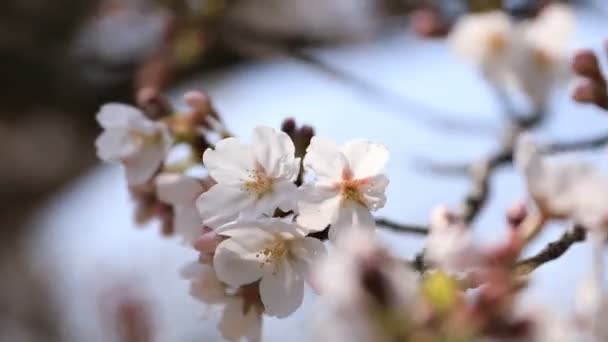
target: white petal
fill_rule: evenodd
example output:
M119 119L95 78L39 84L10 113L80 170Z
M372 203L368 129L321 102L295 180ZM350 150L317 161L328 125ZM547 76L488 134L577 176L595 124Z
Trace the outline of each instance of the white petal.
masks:
M141 144L131 139L127 128L116 128L114 129L106 130L96 139L95 144L97 150L97 154L100 159L104 161L118 161L136 152L140 149Z
M209 171L209 173L216 182L220 183L236 185L250 178L250 172L254 170L255 164L251 149L245 145L241 144L236 138L228 138L220 141L216 144L215 149L207 149L203 155L203 162Z
M269 127L259 126L254 129L252 141L253 152L257 161L259 162L269 176L273 178L280 178L291 179L294 175L294 165L296 161L295 156L295 147L290 137L284 132L279 132Z
M295 210L297 206L298 187L290 180L285 180L283 181L279 181L273 184L273 191L277 196L277 200L276 207L279 207L283 211L287 212L291 210Z
M96 117L99 124L104 128L109 129L107 128L125 127L130 126L130 123L138 121L143 121L148 120L140 110L135 107L129 105L118 103L110 103L102 106Z
M169 173L164 173L155 178L156 188L156 192L160 201L168 204L193 205L197 197L203 192L204 188L198 179L181 174Z
M256 198L247 192L242 190L238 187L222 184L216 184L207 191L201 194L196 201L196 206L200 214L204 224L212 228L216 228L237 218L240 212L255 204Z
M260 296L265 308L265 313L271 316L282 318L287 316L294 312L301 304L303 300L304 286L304 276L298 273L286 259L278 268L277 272L268 274L263 277L260 283Z
M332 187L310 185L306 184L299 188L298 216L297 223L311 231L319 231L324 229L333 221L337 214L338 209L340 205L341 198L336 190Z
M387 177L383 175L378 175L367 179L364 185L359 189L363 194L364 199L367 206L372 212L380 208L384 207L386 200L385 190L389 183L389 181Z
M202 220L198 211L194 205L184 206L179 205L179 206L174 207L174 227L177 234L182 237L183 241L188 244L192 244L196 238L202 234Z
M223 337L230 341L236 342L241 341L242 338L249 342L261 342L262 316L253 307L245 314L243 299L236 297L228 299L218 326L218 329L221 333Z
M308 281L310 273L314 268L316 262L326 255L327 251L324 244L320 240L309 237L293 241L291 247L291 252L294 257L294 266L298 273L304 276Z
M342 236L352 229L375 230L375 222L370 210L360 204L352 202L348 202L341 206L338 212L337 220L331 224L329 231L329 240L335 243L340 240Z
M260 218L253 220L241 220L222 226L215 230L219 234L230 237L236 237L240 239L244 239L251 234L262 235L266 235L270 240L274 234L278 234L287 239L303 238L305 236L299 226L283 219L277 218Z
M133 185L142 184L149 180L152 176L159 168L164 159L166 150L165 150L164 146L154 144L156 145L144 145L141 150L134 154L123 160L128 184Z
M355 140L346 143L342 149L343 152L349 164L350 169L355 179L367 178L381 174L388 160L389 153L385 146L383 145L362 140Z
M338 147L333 141L315 136L312 138L305 157L304 160L304 164L307 169L314 171L317 181L325 184L329 184L342 179L342 175L344 168L348 165L345 157Z
M218 278L229 285L237 287L242 285L249 284L259 279L263 275L264 271L261 266L259 253L270 244L273 238L273 234L257 229L244 230L244 229L236 235L222 242L217 246L213 262Z
M225 289L225 285L218 280L213 268L207 265L203 265L197 262L192 262L184 267L181 271L181 275L186 279L191 281L190 288L190 294L203 302L209 304L215 304L223 302L226 298Z

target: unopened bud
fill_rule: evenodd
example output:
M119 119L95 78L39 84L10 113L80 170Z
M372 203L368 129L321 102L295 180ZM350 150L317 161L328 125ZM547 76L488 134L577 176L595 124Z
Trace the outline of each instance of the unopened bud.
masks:
M508 208L506 215L507 221L511 228L515 228L519 226L523 221L526 217L528 213L526 205L523 201L518 201Z
M193 246L197 251L207 253L214 253L217 246L222 240L220 236L214 231L207 231L202 234L193 244Z
M575 54L573 59L572 66L573 70L578 74L585 77L591 78L592 80L596 80L601 77L601 74L599 66L598 60L595 54L592 50L581 50Z
M288 135L293 138L294 133L295 135L296 127L296 123L294 119L292 118L287 118L282 122L281 127L281 131L285 132Z

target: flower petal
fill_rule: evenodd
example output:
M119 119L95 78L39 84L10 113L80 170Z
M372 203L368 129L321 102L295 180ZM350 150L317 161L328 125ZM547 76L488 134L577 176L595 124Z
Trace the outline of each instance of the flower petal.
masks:
M304 160L304 164L307 169L314 171L317 181L327 185L331 184L342 179L342 175L344 168L348 166L347 160L336 144L331 140L315 136L312 138L305 157Z
M273 235L260 229L241 229L238 234L222 242L217 246L213 262L218 278L229 285L237 287L242 285L249 284L259 279L264 274L258 255L273 239Z
M96 139L95 144L97 150L97 154L100 159L104 161L119 161L124 158L131 155L139 150L141 144L130 139L128 129L126 128L117 128L105 131Z
M363 140L354 140L349 142L348 142L343 146L342 151L348 161L349 166L354 178L357 179L372 177L382 173L389 156L389 152L384 145L378 144Z
M247 192L243 191L238 187L222 184L216 184L207 191L201 194L196 201L196 206L201 216L204 225L215 228L234 220L238 217L239 213L249 207L254 205L256 198Z
M198 236L199 237L203 232L202 229L202 220L197 209L194 205L186 206L179 205L174 208L174 227L177 234L182 237L183 241L188 244L192 244Z
M335 219L340 204L341 198L338 193L333 187L321 186L307 184L299 187L299 194L300 200L298 203L298 210L299 214L297 218L297 223L311 231L319 231L324 229Z
M254 129L252 141L253 152L257 161L264 169L267 175L273 178L280 178L291 179L294 175L294 171L297 172L297 168L293 167L296 161L295 156L295 148L291 139L286 133L272 129L271 127L259 126Z
M275 316L281 318L288 316L292 313L302 304L304 291L304 279L302 275L298 273L288 261L284 260L277 270L277 272L265 274L260 283L260 296L265 308L265 313L271 316Z
M158 169L164 159L166 150L163 146L156 144L151 145L144 145L141 150L134 154L123 160L128 184L131 185L137 185L142 184L149 180Z
M110 103L102 106L96 116L98 123L105 129L130 126L131 123L139 121L149 121L139 109L129 105L118 103Z
M366 206L372 211L374 211L380 208L384 207L386 200L385 190L389 183L388 178L384 175L381 174L367 179L363 185L360 190L363 194Z
M226 298L225 285L218 280L213 268L207 265L203 265L197 262L193 262L186 265L181 271L181 275L186 279L191 281L190 288L190 294L195 298L207 304L217 304L223 302Z
M218 325L218 329L224 338L230 341L236 342L241 341L242 338L249 342L261 342L262 324L262 315L253 308L249 309L248 312L244 312L244 302L242 298L234 297L227 300L222 316Z
M255 161L251 149L247 146L242 144L235 138L227 138L220 141L216 144L215 149L208 148L203 155L203 162L209 171L209 173L216 182L221 183L234 185L239 184L243 181L251 178L250 173L255 169Z
M373 217L368 208L358 203L352 202L348 202L339 208L336 221L332 223L329 232L329 240L335 243L340 240L339 239L351 229L355 229L374 230L375 226L375 222Z
M316 262L322 257L326 255L327 253L324 243L317 239L309 237L293 241L291 247L291 252L294 257L294 267L298 273L302 275L308 282L310 278L310 273L313 269Z
M203 186L199 180L195 178L180 174L170 173L164 173L155 178L155 182L157 195L160 201L169 204L178 205L192 205L196 199L204 190Z

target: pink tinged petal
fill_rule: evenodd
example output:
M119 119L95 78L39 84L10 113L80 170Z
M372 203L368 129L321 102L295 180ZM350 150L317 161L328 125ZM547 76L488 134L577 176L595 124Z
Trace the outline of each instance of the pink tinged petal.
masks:
M385 146L383 145L362 140L355 140L346 143L343 147L342 150L348 162L349 166L354 178L357 179L372 177L382 173L387 162L388 161L389 153Z
M218 325L218 329L224 338L230 341L237 342L244 338L247 342L261 342L262 324L262 316L255 308L251 308L248 312L244 312L244 300L238 297L234 297L227 300L222 316Z
M216 144L215 149L207 149L203 155L203 162L209 171L209 173L214 180L219 183L236 185L251 178L251 173L255 167L255 161L250 148L242 144L235 138L228 138L220 141Z
M181 271L182 277L191 281L190 288L190 294L195 298L207 304L218 304L223 302L226 298L225 289L225 285L218 280L214 270L211 266L201 264L197 262L192 262L184 267Z
M216 184L207 191L200 195L196 202L196 206L201 216L204 225L215 228L232 221L236 219L241 211L255 204L256 198L247 192L242 191L240 188L223 184Z
M294 145L290 137L283 132L275 130L269 127L259 126L254 129L252 140L253 151L256 160L264 169L266 174L272 178L280 178L291 179L294 175L294 163L296 166L295 151Z
M214 231L210 231L202 234L194 241L193 246L197 251L205 253L214 253L217 247L222 240L220 236Z
M304 280L303 275L299 274L287 260L284 260L277 268L276 272L266 274L262 279L260 283L260 296L265 308L265 313L271 316L275 316L281 318L288 316L296 310L302 304L304 291Z
M360 190L363 194L363 198L367 207L372 211L374 211L380 208L384 207L386 200L385 190L389 183L388 178L384 175L378 175L373 177L365 179L365 183L361 186Z
M309 237L293 241L291 245L291 253L294 257L294 267L299 274L303 275L304 279L310 284L310 276L311 272L314 268L316 262L326 255L327 251L324 244L320 240Z
M128 185L135 185L142 184L149 180L159 168L165 156L166 149L162 146L156 145L146 145L141 150L129 157L123 160L123 166L124 164Z
M339 209L337 218L335 222L332 222L329 232L329 240L335 243L351 230L358 229L374 231L375 229L375 220L367 207L355 202L347 202Z
M317 181L325 184L329 184L341 180L344 168L348 166L348 163L345 157L338 147L333 141L315 136L312 138L305 157L304 160L304 166L308 169L312 170L315 174Z
M181 236L184 242L191 245L199 235L200 236L202 232L202 220L198 211L194 205L188 206L180 206L182 205L174 207L174 226L177 234Z
M319 231L324 229L333 221L336 216L340 206L341 198L335 188L331 187L310 185L310 183L299 187L299 195L300 199L298 203L298 210L299 214L297 218L297 223L311 231Z
M157 195L160 201L168 204L189 206L193 204L196 199L204 190L203 186L199 180L195 178L180 174L169 174L165 173L160 175L155 179Z
M264 273L263 266L260 261L260 252L266 248L273 240L272 234L259 229L251 229L247 231L243 229L233 237L223 241L218 245L216 249L213 263L219 279L229 285L237 287L242 285L249 284L259 279Z

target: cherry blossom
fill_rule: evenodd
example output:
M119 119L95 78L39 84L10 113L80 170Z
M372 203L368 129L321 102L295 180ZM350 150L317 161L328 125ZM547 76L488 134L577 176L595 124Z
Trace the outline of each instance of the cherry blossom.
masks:
M377 242L369 230L349 230L337 243L335 249L317 265L313 278L321 296L316 324L320 341L395 341L397 336L405 336L402 329L408 328L417 298L418 276L402 262L392 256ZM392 323L387 325L387 320Z
M142 184L149 180L158 169L171 145L172 141L168 128L162 123L147 119L139 109L123 104L111 103L103 106L97 115L97 120L105 131L96 139L97 154L103 161L120 161L124 165L128 183L132 185Z
M213 149L207 149L203 156L203 161L211 176L217 183L208 191L204 193L197 199L196 204L205 225L215 228L234 220L240 215L246 219L254 218L263 215L272 215L277 207L285 211L295 210L296 188L294 182L299 171L299 159L294 156L295 149L292 141L286 134L267 127L259 126L254 129L251 146L243 144L235 138L229 138L219 141Z
M260 280L259 287L261 300L265 308L265 313L271 316L284 317L289 315L301 305L303 298L304 284L312 264L317 258L325 253L325 248L322 242L316 239L306 236L306 232L300 226L278 219L274 218L251 221L241 221L222 227L219 233L229 238L219 244L216 249L213 264L219 279L231 286L236 287L254 283Z
M466 227L461 219L448 211L446 207L440 206L433 211L431 218L430 231L426 241L425 250L425 257L446 272L463 272L472 267L479 265L481 261L481 253L477 248L474 243L471 231Z
M386 201L385 190L389 182L382 172L389 156L388 150L382 145L362 140L354 140L340 147L328 139L317 137L313 137L307 151L304 161L305 168L314 172L316 178L314 182L303 185L300 189L299 210L298 223L314 231L322 230L330 223L329 238L334 242L344 230L356 227L373 230L374 220L371 212L383 207Z
M185 174L175 173L162 173L155 178L156 192L159 200L164 203L172 205L174 218L173 223L175 231L180 235L185 243L192 244L198 236L202 235L202 220L195 205L195 201L198 196L206 190L200 180Z
M485 76L492 82L500 86L511 86L524 92L537 108L543 105L553 85L567 74L566 48L574 28L574 17L569 7L561 4L553 4L546 7L536 18L518 23L512 22L508 15L501 11L471 14L460 19L450 34L449 40L456 53L480 66Z
M514 156L515 163L524 177L528 191L543 217L550 219L570 219L590 230L605 231L608 227L607 217L608 213L608 173L602 171L591 164L581 161L548 161L541 153L540 149L528 136L524 136L518 142Z
M190 280L190 294L195 298L206 304L216 306L221 306L223 310L220 320L218 324L218 329L224 338L230 341L241 341L241 339L251 342L257 342L261 341L262 320L262 307L258 300L249 295L248 289L238 289L231 293L224 283L218 280L216 273L212 267L195 262L187 265L182 271L182 275L185 279Z

